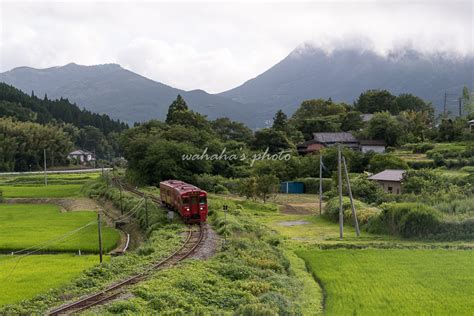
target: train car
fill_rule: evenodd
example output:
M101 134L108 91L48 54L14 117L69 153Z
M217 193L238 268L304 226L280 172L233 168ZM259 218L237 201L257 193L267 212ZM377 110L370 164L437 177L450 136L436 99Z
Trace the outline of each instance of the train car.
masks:
M179 213L186 223L195 223L206 222L208 213L207 196L207 192L197 187L179 180L168 180L160 182L160 197L163 204L169 208Z

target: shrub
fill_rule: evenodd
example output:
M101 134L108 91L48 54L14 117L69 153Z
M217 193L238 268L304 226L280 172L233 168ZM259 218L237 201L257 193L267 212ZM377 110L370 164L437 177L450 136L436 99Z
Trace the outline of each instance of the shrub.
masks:
M407 163L410 168L415 169L424 169L435 168L435 166L436 166L434 161L430 159L421 159L419 160L408 160Z
M408 143L410 144L405 144L401 147L406 150L410 150L414 153L426 153L426 152L435 148L435 145L430 143Z
M305 193L319 194L319 178L315 178L309 177L306 178L302 178L296 179L296 181L301 182L303 182L305 187ZM332 190L333 184L333 182L331 178L323 178L322 180L323 192L327 192Z
M378 216L380 212L377 208L370 208L364 203L358 200L354 199L354 206L356 210L358 222L361 225L368 223L371 219ZM324 209L324 216L330 220L336 222L339 220L339 197L334 197L328 201ZM344 221L353 223L351 204L350 206L350 199L347 197L343 197L343 207Z
M433 208L420 203L387 203L382 206L382 211L379 216L379 220L375 220L373 224L369 222L369 231L380 233L388 233L405 237L424 237L434 234L439 229L441 222L441 216L439 212Z
M386 169L403 169L405 170L409 168L408 164L402 159L399 157L389 154L379 154L381 155L376 155L370 160L369 165L369 170L372 172L377 173L382 171Z
M249 304L241 306L235 311L234 315L237 316L237 315L242 316L272 316L278 313L277 312L277 311L273 309L269 306L265 304L259 304Z
M231 179L218 175L201 174L194 177L193 183L200 188L206 191L216 193L226 193L231 192L236 193L238 186L238 179Z
M280 293L274 292L269 292L260 296L260 298L259 299L261 303L269 304L268 305L277 307L278 309L278 315L292 315L292 303L282 295Z
M440 240L467 240L472 241L474 238L474 218L470 218L460 222L445 222L440 225L439 229L434 237L435 239Z
M460 200L453 200L436 204L434 207L441 212L444 213L452 215L463 214L468 214L473 213L474 215L474 197L471 197L466 199Z

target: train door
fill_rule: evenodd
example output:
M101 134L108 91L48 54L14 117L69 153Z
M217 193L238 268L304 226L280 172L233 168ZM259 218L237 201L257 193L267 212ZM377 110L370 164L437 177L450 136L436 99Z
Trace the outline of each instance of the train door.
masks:
M190 196L190 207L191 219L200 219L199 206L199 193L198 193Z

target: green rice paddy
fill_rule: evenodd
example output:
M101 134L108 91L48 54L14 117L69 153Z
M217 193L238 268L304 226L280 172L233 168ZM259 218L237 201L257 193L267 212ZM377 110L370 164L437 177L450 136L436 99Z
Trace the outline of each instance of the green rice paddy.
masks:
M18 250L41 245L41 252L46 251L72 251L77 252L78 250L92 252L98 252L98 234L96 220L97 216L95 212L87 211L61 212L58 206L46 204L0 204L0 250L5 252ZM113 249L117 243L120 237L119 233L115 229L108 227L103 227L102 234L103 243L105 251ZM89 223L93 223L75 234L58 242L56 240L67 233L85 225ZM55 242L47 242L52 240Z
M25 257L19 260L18 256L14 256L4 255L0 256L0 305L11 304L33 297L38 294L45 293L51 289L56 288L68 283L72 279L78 276L82 271L99 263L98 255L93 255L79 256L71 254L60 254L56 255L36 255ZM103 258L108 261L109 257Z
M346 249L335 249L331 250L313 250L297 251L297 254L305 260L310 270L320 282L325 292L325 311L327 315L472 315L474 308L474 252L467 250L456 250L372 249L352 250Z

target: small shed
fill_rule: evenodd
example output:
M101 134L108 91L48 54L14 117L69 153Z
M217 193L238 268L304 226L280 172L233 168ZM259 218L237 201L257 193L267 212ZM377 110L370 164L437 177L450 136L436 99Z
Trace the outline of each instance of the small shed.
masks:
M373 180L377 182L383 188L385 192L395 194L401 194L403 176L406 170L394 169L387 169L383 171L369 177L368 178L369 180Z
M286 182L281 182L280 191L280 192L284 193L293 194L303 194L304 192L304 184L303 182L285 181Z

